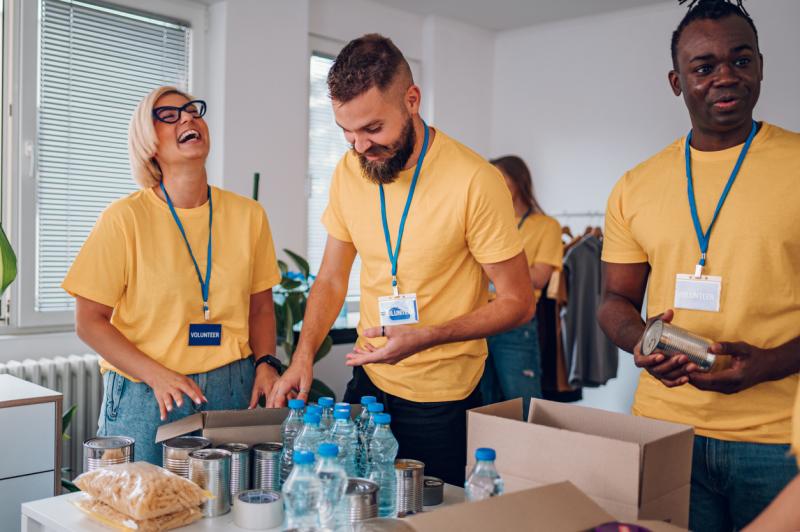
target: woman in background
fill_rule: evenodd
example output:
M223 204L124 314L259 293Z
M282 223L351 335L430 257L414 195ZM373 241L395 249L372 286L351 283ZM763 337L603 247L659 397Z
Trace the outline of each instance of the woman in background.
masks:
M558 221L545 215L534 195L530 170L520 157L511 155L490 160L501 172L511 193L517 221L517 226L523 241L525 253L529 264L535 301L540 297L542 289L548 282L554 270L561 270L563 255L560 225ZM524 398L524 411L527 415L530 397L542 397L540 349L536 318L531 321L511 331L487 338L489 353L480 385L484 403L489 404L518 397Z

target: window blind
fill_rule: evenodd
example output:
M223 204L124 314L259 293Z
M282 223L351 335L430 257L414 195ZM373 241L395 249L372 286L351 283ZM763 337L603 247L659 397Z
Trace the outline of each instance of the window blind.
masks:
M327 88L327 76L333 62L331 58L314 53L310 60L309 123L309 161L308 238L308 259L313 272L317 272L321 263L328 232L320 220L328 202L330 181L335 168L339 160L350 147L346 141L340 128L336 125ZM359 279L360 275L360 259L356 258L349 281L348 296L357 297L360 293Z
M187 24L113 7L107 4L62 0L41 0L37 132L36 236L37 240L36 311L61 311L73 308L73 299L60 288L60 283L102 210L111 202L138 189L130 174L127 145L128 123L135 107L144 95L158 85L173 85L185 89L188 85L191 30Z

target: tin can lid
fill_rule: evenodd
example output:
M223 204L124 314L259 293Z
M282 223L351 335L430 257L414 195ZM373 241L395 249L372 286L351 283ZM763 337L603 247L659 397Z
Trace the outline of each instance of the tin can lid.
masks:
M95 437L88 439L84 442L84 447L92 449L116 449L134 445L135 440L132 438L124 436L109 436L107 437Z
M664 323L661 319L652 322L647 326L644 332L641 349L643 355L651 355L656 349L663 333Z
M246 444L240 443L225 443L216 447L219 449L226 450L233 453L237 453L246 452L250 450L250 446Z
M420 461L408 459L399 459L395 461L395 468L402 470L420 470L424 469L424 463Z
M424 478L424 488L432 488L443 487L444 481L436 477L426 476Z
M241 492L237 496L238 500L246 503L255 504L265 504L275 502L281 500L281 494L277 491L266 489L255 489Z
M346 495L365 494L374 493L378 491L378 484L369 480L361 478L349 478L348 481L346 491Z
M253 446L253 450L256 452L266 452L273 453L282 451L283 447L281 443L275 442L266 442L264 443L259 443Z
M196 436L181 436L179 437L173 438L166 441L162 444L166 447L178 449L202 449L211 445L211 441L205 438Z
M225 458L231 458L231 452L221 449L199 449L189 453L189 458L199 460L207 460L212 461L221 460Z

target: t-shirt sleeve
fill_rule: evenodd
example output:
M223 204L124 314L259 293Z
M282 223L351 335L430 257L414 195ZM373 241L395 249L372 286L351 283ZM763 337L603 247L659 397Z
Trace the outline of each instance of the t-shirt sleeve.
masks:
M626 264L648 262L648 257L645 251L636 240L630 228L629 220L626 216L625 207L625 189L626 175L616 184L611 193L608 200L605 218L605 227L602 254L602 260L606 262Z
M488 264L500 262L513 258L523 250L522 241L516 226L511 196L499 171L488 164L479 169L471 181L467 194L466 211L466 240L471 253L480 264Z
M125 292L129 270L129 261L133 251L128 249L129 238L126 234L120 212L113 205L101 213L63 280L61 287L73 297L79 296L110 307L115 307Z
M345 162L345 155L339 162L332 176L329 194L329 202L322 216L322 222L325 227L329 235L343 242L352 242L352 237L346 223L342 207L342 191L341 182L343 178Z
M540 242L533 259L532 263L539 263L551 265L558 270L562 269L563 263L563 245L561 239L561 228L558 222L551 219L547 219L547 223L541 228Z
M259 206L259 229L257 234L253 256L254 260L251 290L251 295L271 288L280 283L281 275L277 262L272 235L268 219L265 211Z

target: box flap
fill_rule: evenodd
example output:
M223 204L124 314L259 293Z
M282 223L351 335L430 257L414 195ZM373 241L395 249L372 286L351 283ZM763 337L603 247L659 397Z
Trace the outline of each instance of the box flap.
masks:
M438 532L442 530L457 530L461 532L484 532L488 530L545 530L549 532L572 532L583 531L615 519L605 512L570 482L556 484L516 492L472 503L464 503L445 507L432 512L423 513L406 518L406 522L419 532Z
M204 425L204 413L201 412L158 427L155 442L158 443L202 429Z
M254 426L265 425L280 425L284 421L288 414L289 408L256 408L251 410L218 410L205 412L206 416L204 427L205 430L218 428Z
M687 484L655 500L644 502L639 509L638 518L651 520L666 521L681 527L688 528L689 518L690 484Z
M472 410L468 414L468 457L472 458L477 447L491 447L497 451L496 465L501 475L514 475L531 479L543 484L548 484L567 480L572 482L582 491L591 496L599 496L628 504L638 504L640 481L640 444L532 423L517 422Z
M643 417L633 416L592 408L532 398L528 421L532 423L593 435L636 443L642 445L692 429L692 427Z
M662 497L678 488L690 483L694 440L693 431L690 427L681 432L649 443L644 446L642 455L643 471L640 500L643 504Z
M510 400L472 409L469 411L484 414L513 420L524 421L525 419L523 412L523 403L522 398L519 398Z

